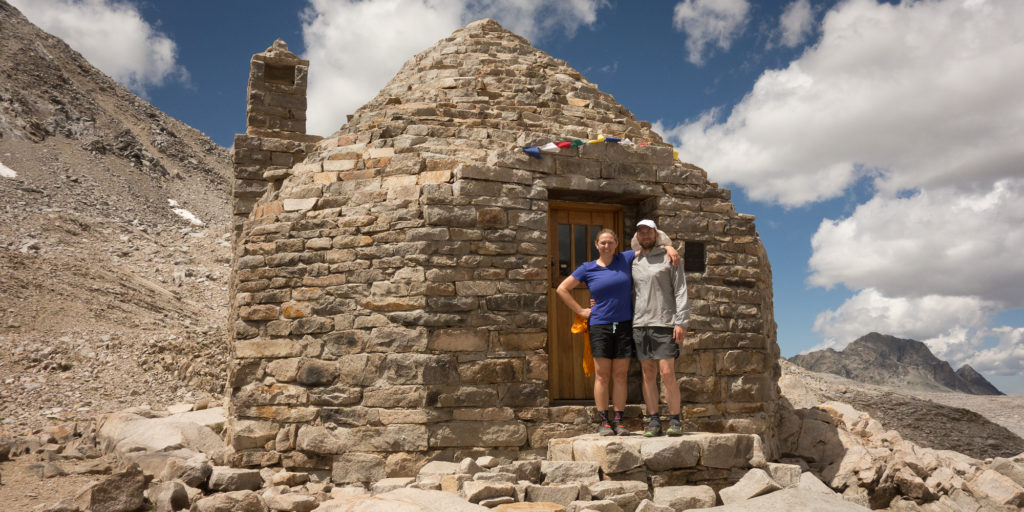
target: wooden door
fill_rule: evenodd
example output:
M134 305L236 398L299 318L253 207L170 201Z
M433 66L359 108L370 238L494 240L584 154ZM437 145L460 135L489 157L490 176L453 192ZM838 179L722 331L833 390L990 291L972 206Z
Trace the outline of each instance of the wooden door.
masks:
M584 349L584 335L570 333L574 315L555 293L557 286L581 264L598 258L594 240L600 230L607 228L615 231L620 242L618 250L622 250L622 211L620 206L585 203L565 203L552 201L550 205L548 239L549 243L550 281L548 301L549 307L548 321L549 391L552 400L584 400L593 399L593 376L586 377L581 366ZM591 295L583 284L571 292L580 305L588 306Z

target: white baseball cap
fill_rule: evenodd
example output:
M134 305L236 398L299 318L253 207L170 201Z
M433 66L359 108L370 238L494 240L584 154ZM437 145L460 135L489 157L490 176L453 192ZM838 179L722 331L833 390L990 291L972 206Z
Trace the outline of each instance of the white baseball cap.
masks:
M637 227L644 226L646 226L656 230L658 228L657 227L654 221L649 219L643 219L637 223Z

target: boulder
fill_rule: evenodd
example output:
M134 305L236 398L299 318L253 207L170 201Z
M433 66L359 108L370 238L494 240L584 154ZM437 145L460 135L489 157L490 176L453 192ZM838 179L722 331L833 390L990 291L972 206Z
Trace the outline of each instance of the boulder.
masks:
M544 484L573 483L571 482L589 483L596 482L600 480L599 472L600 466L598 462L554 461L542 461L541 466L541 470Z
M810 472L805 472L800 475L799 481L796 487L803 491L828 495L832 495L836 494L835 491L822 482L815 475Z
M674 438L670 437L661 437L650 439L645 439L641 447L640 454L646 467L654 471L659 471L695 467L700 459L701 446L700 441L692 436Z
M356 496L342 496L321 503L313 512L490 512L488 508L470 503L458 496L447 492L409 488L404 488L373 496L366 495Z
M498 497L510 497L515 495L515 489L513 484L505 482L498 482L478 481L473 480L467 481L463 484L463 492L467 500L471 503L476 503Z
M382 494L396 489L403 488L416 481L415 478L409 477L397 477L395 478L388 478L382 479L374 483L371 489L372 494Z
M93 512L131 512L141 508L144 502L144 494L147 483L147 477L137 465L131 465L125 471L114 474L100 482L87 487L76 497L75 502L80 508L89 510Z
M163 452L181 449L189 449L207 454L212 457L223 450L223 442L213 427L222 429L225 421L223 408L212 408L203 410L161 417L147 417L128 411L121 411L108 415L103 419L97 435L97 439L106 452L112 451L120 456L134 451Z
M499 505L491 510L495 512L565 512L566 507L557 503L547 502L534 502L528 503L525 502L521 503L514 503Z
M781 489L783 487L777 482L765 471L761 469L755 468L749 471L734 485L724 488L719 491L719 496L724 504L730 504L745 500Z
M770 477L783 487L793 487L799 484L802 472L801 466L793 464L768 463L766 468Z
M640 502L634 512L673 512L676 510L669 506L656 504L648 499L645 499Z
M243 490L237 491L218 493L200 499L193 504L192 512L269 512L261 497L253 491L249 490Z
M976 496L982 496L998 504L1010 506L1024 506L1024 489L1008 477L991 469L987 469L966 484L966 489Z
M748 500L732 504L706 508L703 512L760 512L775 511L798 512L867 512L871 509L850 502L837 495L829 495L796 487L784 489Z
M711 507L715 505L717 500L715 492L710 486L704 485L697 485L695 486L668 486L655 488L652 501L658 505L669 506L676 510Z
M189 496L183 483L179 481L166 481L158 484L147 491L148 500L153 503L156 512L173 512L190 508L190 503Z
M228 491L257 490L261 488L263 481L259 471L252 469L234 468L222 466L213 466L209 481L209 489L215 491Z
M580 499L581 484L577 484L549 485L537 485L531 484L526 487L526 502L542 502L555 503L563 507L567 507L572 502Z
M614 437L586 437L574 440L572 445L573 451L573 457L575 461L588 461L597 462L606 474L618 473L630 470L641 465L643 461L641 454L641 445L642 439L633 439Z
M289 487L282 485L268 488L262 495L264 502L268 509L275 511L300 512L309 512L317 507L317 501L315 497L309 495L291 492Z
M212 472L212 468L205 454L197 454L192 457L187 459L173 458L167 461L158 477L161 480L166 482L178 479L188 486L195 487L200 487L208 481Z
M592 501L573 501L567 508L567 512L623 512L621 508L614 502L610 500L596 500Z
M1024 486L1024 465L1018 464L1009 459L998 457L993 459L993 460L989 468L1013 480L1017 485Z
M295 487L307 483L310 479L308 473L298 472L280 471L264 479L266 485L271 486L284 485L290 487Z

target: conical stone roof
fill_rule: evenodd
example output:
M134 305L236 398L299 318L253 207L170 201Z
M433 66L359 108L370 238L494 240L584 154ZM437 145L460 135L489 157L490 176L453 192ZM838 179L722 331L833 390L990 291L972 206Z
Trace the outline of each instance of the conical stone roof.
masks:
M507 148L575 138L587 140L602 134L658 144L663 144L648 122L638 122L629 111L563 61L531 46L526 39L506 30L493 20L485 19L470 24L409 60L376 97L359 109L335 135L370 134L384 138L396 136L395 147L422 144L422 137L452 138L454 143L437 148L453 155L478 156L478 152L462 150ZM429 127L447 127L455 130L433 129ZM425 128L410 130L414 124Z

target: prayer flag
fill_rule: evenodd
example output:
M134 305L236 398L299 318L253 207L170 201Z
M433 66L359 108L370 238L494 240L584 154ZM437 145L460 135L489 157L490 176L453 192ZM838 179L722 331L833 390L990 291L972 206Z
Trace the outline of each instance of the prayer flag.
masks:
M562 148L567 148L574 147L574 143L566 141L561 141L563 142L556 142L554 143L557 147Z
M554 142L550 142L540 147L539 146L539 151L543 151L547 152L556 151L560 149Z
M599 135L598 138L587 141L587 144L594 144L604 142L605 139L603 135Z
M621 140L621 138L611 137L605 137L604 141L611 143L619 143Z
M522 148L526 154L532 157L540 159L541 157L538 146L526 146Z

